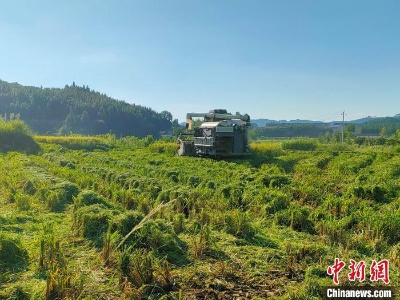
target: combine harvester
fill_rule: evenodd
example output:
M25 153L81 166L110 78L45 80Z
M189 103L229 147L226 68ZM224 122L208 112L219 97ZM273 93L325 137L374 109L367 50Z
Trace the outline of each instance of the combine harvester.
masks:
M246 114L242 115L237 112L235 115L229 113L224 109L215 109L207 113L187 113L186 132L181 134L178 138L178 156L193 156L222 157L227 157L244 156L250 154L249 146L248 129L250 125L250 117ZM203 118L202 124L198 127L192 128L193 122L193 118Z

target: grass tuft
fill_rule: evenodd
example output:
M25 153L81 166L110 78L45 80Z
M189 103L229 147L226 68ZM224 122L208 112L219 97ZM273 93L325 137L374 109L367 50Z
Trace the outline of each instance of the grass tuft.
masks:
M25 268L29 260L28 252L23 246L19 238L18 238L6 233L0 233L0 269L5 270L13 271L17 271Z
M5 153L11 151L16 151L23 152L29 154L37 154L41 149L39 145L32 136L32 132L30 128L23 121L19 120L14 120L8 121L0 120L0 152Z
M318 144L315 140L307 139L296 139L292 140L286 141L282 143L282 149L287 150L295 150L312 151L317 149Z

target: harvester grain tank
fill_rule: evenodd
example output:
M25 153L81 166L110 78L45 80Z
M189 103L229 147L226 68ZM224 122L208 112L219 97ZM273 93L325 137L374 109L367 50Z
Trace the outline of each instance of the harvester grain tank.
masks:
M186 132L182 134L178 137L178 155L183 156L198 156L221 157L227 157L242 156L250 154L249 148L248 129L250 125L250 117L246 114L242 115L239 113L233 114L229 113L224 109L215 109L207 113L188 113L186 123ZM202 122L200 126L193 128L193 118L203 118Z

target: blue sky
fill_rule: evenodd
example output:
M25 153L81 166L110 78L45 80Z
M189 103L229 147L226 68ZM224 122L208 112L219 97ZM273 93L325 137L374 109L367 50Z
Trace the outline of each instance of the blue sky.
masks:
M167 110L182 122L187 112L203 112L215 108L225 108L232 112L248 113L253 118L285 119L340 120L342 111L346 111L346 119L355 119L366 116L392 116L400 112L400 1L394 0L222 0L104 0L27 1L2 1L0 13L0 79L21 84L48 87L62 87L73 82L106 94L114 98L149 107L157 111Z

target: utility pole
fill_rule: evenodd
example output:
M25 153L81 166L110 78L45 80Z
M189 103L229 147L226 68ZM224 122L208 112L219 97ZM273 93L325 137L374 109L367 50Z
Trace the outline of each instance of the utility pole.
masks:
M345 118L344 120L345 116L345 111L344 111L341 113L343 117L342 126L342 144L344 141L344 134L345 122L344 124Z

